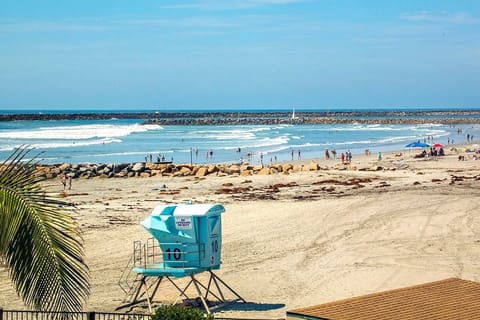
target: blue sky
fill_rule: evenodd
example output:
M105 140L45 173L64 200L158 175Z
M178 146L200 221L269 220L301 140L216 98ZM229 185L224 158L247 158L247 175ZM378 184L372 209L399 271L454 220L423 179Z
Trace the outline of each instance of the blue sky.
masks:
M480 1L476 0L405 0L401 1L387 0L185 0L181 1L157 0L78 0L2 0L0 15L0 109L208 109L254 108L258 109L299 108L318 108L480 107Z

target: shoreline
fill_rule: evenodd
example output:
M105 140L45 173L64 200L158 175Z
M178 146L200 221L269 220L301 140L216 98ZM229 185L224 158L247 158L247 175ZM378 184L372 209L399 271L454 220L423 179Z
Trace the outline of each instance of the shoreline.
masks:
M217 176L221 177L232 176L243 176L279 174L290 174L305 171L319 171L332 169L341 170L361 170L365 171L378 170L390 160L403 161L412 158L421 151L430 148L407 148L400 150L382 152L353 154L354 162L341 161L341 155L332 156L328 159L320 157L292 160L287 160L261 164L246 163L218 163L196 164L164 162L165 163L149 162L111 163L77 163L37 164L38 177L49 180L64 176L75 179L108 178L148 178L157 176L162 177L200 177ZM445 156L462 155L468 159L472 159L474 154L480 152L480 147L471 150L470 145L479 145L480 141L475 140L467 144L451 144L444 147ZM439 158L444 156L433 156Z

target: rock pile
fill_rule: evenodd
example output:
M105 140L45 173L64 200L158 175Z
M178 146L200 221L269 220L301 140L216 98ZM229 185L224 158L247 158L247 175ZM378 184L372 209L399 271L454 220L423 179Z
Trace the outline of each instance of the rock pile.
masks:
M185 164L137 162L138 163L108 164L95 164L91 163L75 164L68 163L51 165L37 165L37 177L45 179L52 179L63 175L74 178L92 178L96 177L103 178L149 177L156 176L167 176L176 177L195 176L199 177L210 176L247 176L256 174L261 175L265 175L278 173L289 174L293 172L306 171L316 171L321 169L319 165L315 162L305 165L293 165L288 163L274 164L268 166L244 164Z
M146 124L173 125L247 125L287 124L325 124L340 123L389 124L414 123L418 124L429 123L457 124L462 123L480 123L480 111L473 109L465 110L431 110L425 111L407 110L393 111L369 110L347 111L299 111L293 120L290 112L285 111L281 112L110 112L88 113L34 113L0 114L0 121L39 120L92 120L121 119L135 119L142 120Z

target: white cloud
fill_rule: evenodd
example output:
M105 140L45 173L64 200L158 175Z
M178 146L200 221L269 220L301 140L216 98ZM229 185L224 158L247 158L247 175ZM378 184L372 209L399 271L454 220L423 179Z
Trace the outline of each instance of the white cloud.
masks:
M478 23L478 20L468 14L463 12L459 12L451 14L445 12L438 14L433 14L427 11L421 11L421 12L410 14L402 14L401 19L410 21L423 22L449 23L452 24L474 24Z

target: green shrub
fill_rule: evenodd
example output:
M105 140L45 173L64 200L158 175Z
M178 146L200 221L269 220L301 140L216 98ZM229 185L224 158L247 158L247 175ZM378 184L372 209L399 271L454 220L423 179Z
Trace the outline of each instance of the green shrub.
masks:
M158 308L157 308L154 315L152 315L152 320L206 320L204 319L210 320L214 319L213 315L205 315L198 309L181 305L164 305Z

